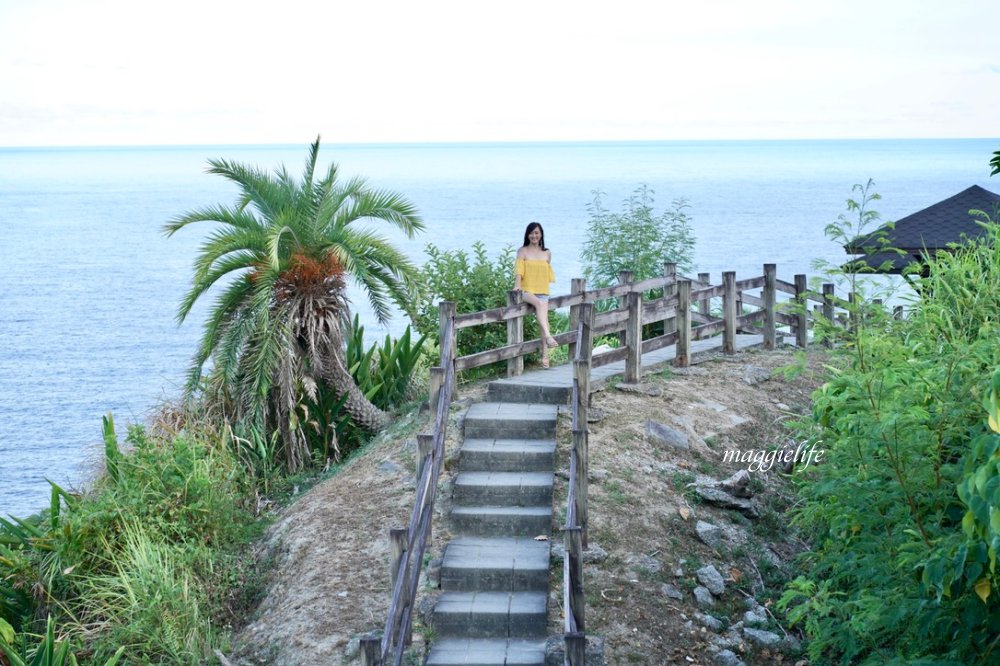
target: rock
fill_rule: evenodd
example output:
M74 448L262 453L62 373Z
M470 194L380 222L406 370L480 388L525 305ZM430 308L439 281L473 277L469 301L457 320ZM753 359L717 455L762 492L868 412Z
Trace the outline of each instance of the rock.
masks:
M657 573L662 569L662 565L657 559L645 554L640 555L630 554L626 558L626 563L630 565L633 569L646 571L652 573Z
M652 397L658 397L662 394L663 390L661 386L653 384L648 384L626 383L623 382L616 385L617 390L628 393L643 394Z
M394 474L402 472L402 468L391 460L384 460L377 467L378 471L383 473Z
M728 649L723 649L714 655L713 662L715 666L745 666L745 664L735 653Z
M381 631L370 631L354 637L349 640L344 650L344 655L347 660L353 659L359 655L360 651L360 641L364 638L381 638Z
M584 550L582 558L583 562L589 564L602 562L607 559L608 555L607 551L594 542L590 542L588 549ZM564 558L565 550L564 544L560 541L555 541L551 543L550 558L561 560Z
M757 608L744 612L743 621L745 625L752 626L759 626L767 624L768 618L764 609L758 606Z
M666 445L679 450L690 450L689 438L687 434L669 427L661 423L651 420L647 420L646 425L646 433L654 442Z
M715 600L711 592L706 588L702 586L698 586L692 591L698 607L707 608L714 606Z
M428 581L436 588L440 588L440 580L441 568L444 561L440 558L436 558L429 561L425 571Z
M749 365L744 368L742 375L742 381L747 384L752 386L761 383L770 379L771 375L771 371L762 367L754 365Z
M606 416L604 410L597 408L590 408L587 412L587 423L597 423L603 420Z
M708 565L696 571L696 578L715 596L720 596L725 593L725 583L721 574L713 565Z
M730 477L719 484L722 489L733 496L740 498L752 498L752 492L749 488L749 483L751 479L749 472L744 469L737 472Z
M699 520L696 525L696 533L699 539L708 546L715 548L719 548L723 543L723 530L715 525Z
M782 638L778 635L772 632L758 629L744 628L743 631L744 637L755 646L759 648L778 648L782 643Z
M666 583L661 585L660 591L667 597L677 600L684 600L684 593L677 587L668 583Z
M735 497L719 487L711 485L695 485L694 489L697 495L705 501L720 507L736 509L749 517L754 518L759 517L759 509L749 500Z
M565 638L561 635L548 637L545 647L545 666L563 666L565 662ZM605 662L604 655L604 638L594 635L588 635L586 639L587 643L584 660L585 666L604 666Z
M719 619L707 614L698 612L694 616L695 620L701 625L714 632L719 633L723 628L723 623Z
M592 482L599 482L604 481L608 477L608 473L606 470L598 469L588 470L588 480Z

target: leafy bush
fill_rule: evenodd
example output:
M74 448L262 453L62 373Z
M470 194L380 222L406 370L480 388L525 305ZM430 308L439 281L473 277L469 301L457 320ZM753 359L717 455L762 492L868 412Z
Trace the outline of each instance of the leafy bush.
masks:
M810 641L808 650L813 663L996 663L1000 650L1000 573L995 566L1000 543L1000 475L998 435L989 428L982 404L991 394L990 377L1000 365L1000 301L984 286L1000 282L1000 230L989 224L986 239L940 254L929 264L929 276L919 280L919 292L905 321L876 315L857 318L858 326L838 352L839 360L829 382L813 395L813 418L799 427L825 453L824 462L799 482L800 501L793 520L808 534L814 548L803 556L804 574L790 584L780 602L791 622L802 625Z
M624 270L632 271L634 280L638 281L660 276L665 262L675 262L680 272L691 271L695 241L687 212L689 206L683 198L674 200L671 208L658 216L654 215L654 191L641 184L624 203L620 213L613 213L604 207L601 193L595 190L593 200L587 208L590 217L581 256L588 288L598 288L617 284L619 273Z

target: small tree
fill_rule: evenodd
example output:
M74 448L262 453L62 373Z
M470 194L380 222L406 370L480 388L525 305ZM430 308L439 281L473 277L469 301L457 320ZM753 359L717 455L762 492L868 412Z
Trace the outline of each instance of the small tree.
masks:
M685 199L674 199L671 208L658 216L654 214L654 191L643 183L624 201L621 213L614 213L604 207L601 191L594 191L594 199L587 207L590 218L585 242L581 254L584 275L589 287L603 287L615 284L621 271L630 270L637 281L662 275L663 263L674 262L682 272L692 270L695 241L687 211L689 207Z

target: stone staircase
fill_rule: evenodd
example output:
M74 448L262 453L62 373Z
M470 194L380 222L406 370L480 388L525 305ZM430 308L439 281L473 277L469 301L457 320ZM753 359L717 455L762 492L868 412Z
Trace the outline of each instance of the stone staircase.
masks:
M430 666L457 665L475 666L542 665L545 659L550 558L549 540L535 541L536 535L550 536L552 524L552 491L557 405L543 403L535 396L532 402L489 402L473 404L466 413L459 473L454 481L451 519L455 536L445 549L441 572L441 595L433 611L434 640L426 663ZM552 402L566 401L561 393L551 395ZM497 397L491 384L491 397Z

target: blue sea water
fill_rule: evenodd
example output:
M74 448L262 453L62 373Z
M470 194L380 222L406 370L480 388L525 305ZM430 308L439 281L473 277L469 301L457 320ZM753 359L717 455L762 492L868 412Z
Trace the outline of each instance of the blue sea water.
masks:
M192 260L208 228L190 227L167 240L160 231L167 220L193 208L232 200L236 191L221 178L204 174L208 158L226 158L270 168L282 163L298 174L307 152L304 146L222 146L88 149L0 149L0 505L0 514L22 515L46 506L50 480L72 487L84 484L99 461L101 416L113 411L119 426L146 418L159 402L177 397L206 309L200 306L183 326L175 324L175 309L189 283ZM853 184L873 178L883 199L874 206L886 220L898 219L976 184L998 192L1000 180L991 181L987 164L1000 139L967 140L599 143L322 146L321 157L338 163L344 175L365 175L373 185L401 191L418 205L428 229L413 241L385 228L385 234L419 262L427 242L444 249L469 249L477 239L496 249L519 242L527 221L543 223L558 279L554 293L566 293L571 278L581 276L579 254L593 190L605 192L605 205L613 209L642 182L654 189L660 211L674 198L687 198L695 232L697 271L737 270L737 278L760 275L762 263L777 263L779 278L810 271L812 259L843 261L843 250L824 237L823 228L843 213ZM372 338L384 335L359 294L351 293ZM406 324L397 318L388 332L398 333Z

